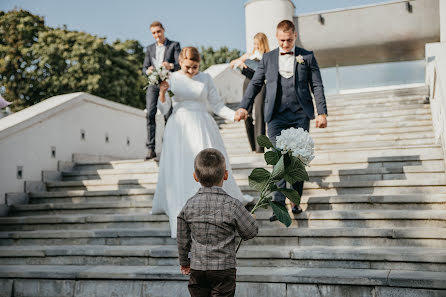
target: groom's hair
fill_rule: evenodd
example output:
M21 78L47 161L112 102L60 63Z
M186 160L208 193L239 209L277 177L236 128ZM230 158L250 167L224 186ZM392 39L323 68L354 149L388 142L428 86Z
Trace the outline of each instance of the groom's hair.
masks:
M219 150L211 148L203 150L199 152L195 159L194 164L194 170L197 177L201 185L207 187L211 187L217 185L224 178L226 169L225 164L225 158Z
M150 28L155 27L159 27L164 30L165 30L161 22L157 21L155 21L151 23Z
M295 27L294 23L288 20L284 20L280 22L279 23L277 26L277 31L289 32L290 31L294 33L295 31Z

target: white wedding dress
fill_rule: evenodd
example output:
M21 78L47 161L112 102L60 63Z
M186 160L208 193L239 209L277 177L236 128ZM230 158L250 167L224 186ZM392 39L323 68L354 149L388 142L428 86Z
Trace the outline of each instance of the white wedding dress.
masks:
M177 216L189 198L195 194L201 186L193 179L194 165L194 159L199 152L206 148L215 148L222 152L226 159L226 167L229 173L229 179L223 183L223 189L230 195L245 204L251 201L252 197L243 195L233 178L228 156L216 122L207 110L209 106L214 113L230 121L234 121L235 112L223 104L213 81L209 74L200 72L191 79L179 71L172 74L169 80L170 89L174 94L172 99L166 94L165 102L158 101L158 107L163 114L167 113L172 105L173 111L167 122L164 132L162 151L160 160L158 180L152 208L152 214L164 213L168 215L170 224L172 238L176 238Z

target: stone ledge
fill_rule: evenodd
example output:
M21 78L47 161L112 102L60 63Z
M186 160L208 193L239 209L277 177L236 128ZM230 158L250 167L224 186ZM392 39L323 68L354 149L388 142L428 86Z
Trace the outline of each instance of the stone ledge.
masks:
M237 259L282 259L332 261L375 261L398 262L425 263L446 263L446 249L437 248L405 247L372 247L343 246L333 247L307 246L300 247L288 246L263 246L259 248L256 246L242 246L237 255ZM4 246L0 247L0 257L6 258L11 257L45 257L68 256L94 256L117 257L140 257L163 258L178 258L177 245L152 246L148 245L140 246L107 246L101 245L79 246L74 245L68 246L42 246L34 245L32 246Z
M250 268L238 268L237 277L238 282L271 283L305 284L347 285L364 286L380 286L413 288L446 289L446 273L439 272L384 270L352 269L332 269L328 268L320 269L287 267L283 268L260 267ZM179 273L179 268L175 266L155 266L151 267L137 266L80 266L72 265L68 266L50 265L5 265L0 267L0 278L7 279L15 278L36 279L51 279L78 280L82 279L137 280L158 280L171 281L186 280L189 279Z

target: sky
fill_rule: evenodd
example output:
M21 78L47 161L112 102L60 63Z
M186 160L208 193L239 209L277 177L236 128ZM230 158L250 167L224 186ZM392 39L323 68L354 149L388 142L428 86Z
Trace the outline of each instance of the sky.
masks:
M245 0L148 0L0 0L0 10L7 11L17 8L25 9L33 13L44 17L47 25L53 27L61 27L65 24L69 30L83 31L101 37L106 37L109 42L116 40L136 39L144 46L154 42L148 28L150 23L155 20L161 21L166 29L166 35L169 39L180 41L182 46L211 46L215 48L226 46L244 51L246 49L245 42L245 29L244 8ZM386 2L386 0L310 0L304 1L294 0L297 15L305 13Z

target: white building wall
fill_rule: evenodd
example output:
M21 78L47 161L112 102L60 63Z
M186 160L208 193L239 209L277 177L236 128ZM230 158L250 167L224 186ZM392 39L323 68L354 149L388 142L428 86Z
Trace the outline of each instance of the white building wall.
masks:
M275 35L276 35L276 27L279 22L286 19L287 20L293 21L295 9L294 4L289 0L250 0L245 5L245 16L246 42L247 52L251 52L253 49L253 38L256 33L261 32L267 35L269 43L270 49L275 49L278 45Z
M446 1L444 0L440 0L440 32L440 38L441 42L446 42Z
M57 170L57 160L71 161L73 153L89 154L111 156L122 158L143 158L145 154L146 120L144 111L110 101L84 93L76 93L53 97L17 113L11 115L0 120L0 204L4 204L5 193L12 192L24 192L24 181L36 181L41 179L41 170ZM17 166L23 166L23 174L22 179L17 179ZM81 130L85 130L85 140L81 140ZM51 152L53 146L56 150L56 156L52 157ZM109 138L109 143L105 139L107 134Z
M218 64L212 66L208 68L205 72L209 74L213 79L220 95L225 104L230 103L240 103L243 96L243 84L245 77L237 70L231 69L229 64Z

